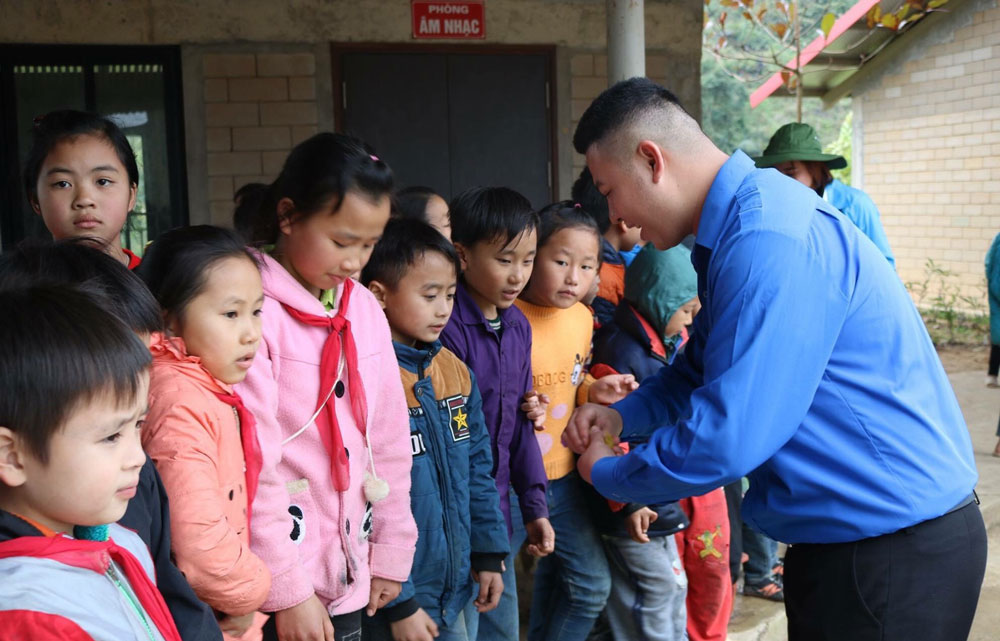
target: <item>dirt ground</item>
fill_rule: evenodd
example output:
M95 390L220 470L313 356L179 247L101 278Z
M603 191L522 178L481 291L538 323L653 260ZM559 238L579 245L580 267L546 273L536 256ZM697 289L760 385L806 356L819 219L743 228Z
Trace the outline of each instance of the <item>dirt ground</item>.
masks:
M990 348L985 345L970 346L966 345L956 345L952 346L942 346L938 348L939 355L946 371L950 373L969 371L981 371L985 377L988 363Z

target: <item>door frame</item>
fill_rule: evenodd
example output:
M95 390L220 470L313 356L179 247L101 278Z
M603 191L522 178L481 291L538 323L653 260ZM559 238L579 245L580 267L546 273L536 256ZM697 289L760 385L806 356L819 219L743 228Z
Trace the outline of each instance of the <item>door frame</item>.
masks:
M368 53L382 53L405 54L416 53L429 54L490 55L543 55L546 59L546 83L547 87L546 122L549 132L550 202L557 200L559 192L558 139L556 124L557 95L555 85L556 71L556 45L505 45L443 44L362 42L358 43L331 43L331 68L335 131L343 133L344 111L343 56L347 54Z

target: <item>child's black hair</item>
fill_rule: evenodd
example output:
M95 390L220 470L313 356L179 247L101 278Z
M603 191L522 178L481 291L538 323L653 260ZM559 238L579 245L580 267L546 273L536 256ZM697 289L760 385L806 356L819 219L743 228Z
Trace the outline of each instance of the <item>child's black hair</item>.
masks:
M245 258L257 267L257 259L236 233L230 230L209 225L200 225L173 229L164 233L147 248L143 261L137 269L137 273L145 282L167 317L182 319L187 305L202 291L206 283L208 271L220 261L229 258Z
M431 188L424 186L410 186L396 192L392 199L392 213L393 217L421 220L426 223L430 223L426 211L426 206L432 196L441 196Z
M32 143L24 163L23 177L26 194L30 203L37 203L37 185L43 162L57 144L82 135L92 135L106 140L113 148L127 173L130 184L137 185L139 180L139 171L134 153L123 132L113 121L106 117L93 113L74 110L61 110L51 112L36 120L32 132Z
M245 184L236 190L233 197L234 203L233 226L237 233L248 243L252 243L254 221L268 190L268 184L254 182Z
M538 224L538 217L527 198L514 190L504 187L477 187L462 192L449 203L449 211L452 227L452 241L470 247L479 241L490 242L502 239L506 245L521 234L536 228Z
M373 281L377 281L394 290L405 276L407 269L412 267L418 260L429 252L437 252L443 255L454 265L456 278L461 271L460 262L454 246L434 227L419 219L390 219L381 238L375 246L368 262L361 272L361 282L366 286Z
M566 200L548 205L539 212L538 241L537 246L539 250L544 246L551 236L562 229L575 228L592 231L597 239L599 248L601 235L597 224L593 217L585 210L572 201ZM600 250L597 255L600 261Z
M601 235L605 234L611 226L609 207L605 196L601 194L594 183L593 178L589 168L585 167L572 187L571 195L574 202L580 204L583 209L593 217L597 224Z
M393 186L393 172L384 161L378 159L362 141L342 134L320 133L298 144L290 153L277 179L270 185L254 220L252 237L255 244L265 245L277 243L279 234L278 202L287 197L294 205L292 222L303 220L321 211L331 203L335 204L334 213L338 210L347 192L356 191L375 201L391 194Z
M99 299L102 304L136 333L147 334L162 330L162 317L157 302L141 279L119 262L82 237L55 242L30 239L23 241L15 249L0 256L0 290L28 287L39 284L80 286Z
M0 396L0 423L23 438L30 452L44 464L48 459L48 446L53 434L62 427L81 403L107 394L122 407L135 402L142 386L141 375L150 367L151 353L130 328L93 298L72 287L61 285L36 285L31 287L0 290Z

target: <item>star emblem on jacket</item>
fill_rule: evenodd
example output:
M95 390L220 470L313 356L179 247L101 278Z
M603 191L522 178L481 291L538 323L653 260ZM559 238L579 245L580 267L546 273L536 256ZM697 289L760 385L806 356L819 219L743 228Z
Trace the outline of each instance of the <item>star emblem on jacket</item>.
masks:
M445 403L449 411L450 419L450 430L454 442L470 438L470 428L468 420L468 414L465 410L466 404L465 396L459 395L445 399Z

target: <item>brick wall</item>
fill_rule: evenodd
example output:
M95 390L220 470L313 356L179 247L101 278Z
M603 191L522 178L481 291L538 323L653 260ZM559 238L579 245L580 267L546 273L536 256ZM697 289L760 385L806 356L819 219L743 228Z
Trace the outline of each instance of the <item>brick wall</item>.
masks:
M294 145L318 131L318 108L316 92L316 61L313 52L303 53L211 53L203 56L205 147L207 155L208 194L210 219L213 224L230 224L233 210L232 196L235 190L249 182L271 182L277 176L288 153Z
M854 96L862 114L863 188L876 201L903 281L921 281L927 258L956 273L965 293L985 302L983 259L992 239L1000 230L1000 8L980 4L950 23L939 23L932 40L914 42L911 57Z
M603 52L592 52L576 51L570 58L570 138L575 130L581 116L594 99L608 86L607 77L607 55ZM697 116L700 112L700 75L697 68L701 61L696 58L678 60L678 56L669 56L665 53L655 53L647 51L646 62L646 76L663 85L681 97L686 109ZM573 181L585 166L585 158L574 150L572 155Z

